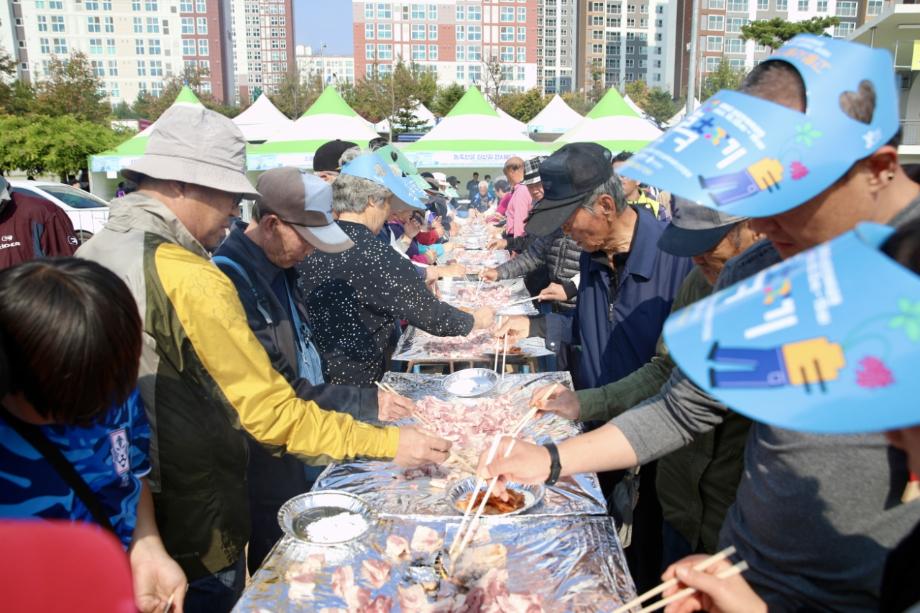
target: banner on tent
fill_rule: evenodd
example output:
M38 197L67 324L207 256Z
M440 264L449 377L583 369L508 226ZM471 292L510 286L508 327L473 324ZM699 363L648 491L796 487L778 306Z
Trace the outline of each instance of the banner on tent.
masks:
M311 151L311 153L269 154L253 154L247 155L247 170L252 171L262 171L285 166L290 166L311 169L314 155Z
M116 173L136 160L140 156L123 157L125 156L92 156L90 162L90 172L97 172Z
M407 157L419 168L462 168L501 167L509 157L522 154L515 151L474 152L406 152ZM530 152L522 157L528 157L533 156L535 152Z

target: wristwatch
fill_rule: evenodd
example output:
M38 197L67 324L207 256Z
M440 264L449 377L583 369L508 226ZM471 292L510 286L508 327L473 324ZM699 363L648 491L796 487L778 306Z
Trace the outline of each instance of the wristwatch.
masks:
M561 470L560 455L557 447L554 443L550 442L543 445L548 451L550 455L550 472L549 476L545 482L545 485L550 486L554 485L558 480L560 476Z

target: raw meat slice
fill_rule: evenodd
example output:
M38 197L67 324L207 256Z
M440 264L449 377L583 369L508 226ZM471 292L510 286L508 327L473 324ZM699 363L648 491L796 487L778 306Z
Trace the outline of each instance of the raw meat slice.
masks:
M386 556L394 562L408 558L410 550L409 543L405 538L398 535L388 535L386 542Z
M433 553L442 548L443 540L436 531L426 526L418 526L415 531L411 540L410 548L414 552Z
M362 578L376 591L386 584L389 578L391 567L389 563L381 560L367 559L362 562Z
M420 613L427 610L429 607L428 599L424 590L420 585L415 584L409 587L398 586L398 595L401 610L405 613Z
M392 606L392 600L388 597L379 594L374 600L360 609L360 613L390 613Z

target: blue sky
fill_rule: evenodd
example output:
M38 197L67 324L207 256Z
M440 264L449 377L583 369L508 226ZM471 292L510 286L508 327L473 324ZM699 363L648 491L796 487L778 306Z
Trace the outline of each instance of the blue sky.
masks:
M326 53L330 55L353 55L352 18L352 0L294 0L295 38L297 44L313 45L315 53L319 53L320 42L327 44Z

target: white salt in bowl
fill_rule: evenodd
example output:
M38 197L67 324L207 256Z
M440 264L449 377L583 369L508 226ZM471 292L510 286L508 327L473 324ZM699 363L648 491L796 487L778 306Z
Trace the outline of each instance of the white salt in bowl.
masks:
M339 546L356 541L367 532L376 521L376 517L368 503L361 498L352 494L335 490L326 490L301 494L287 501L278 511L278 522L284 533L297 540L319 546Z
M470 368L455 372L444 379L442 385L444 390L451 395L459 397L476 397L485 394L494 389L499 379L499 375L490 369L480 368Z

